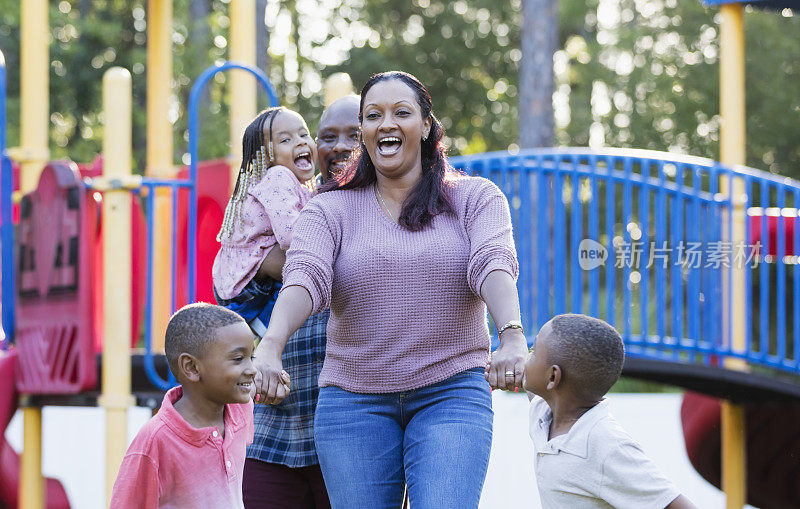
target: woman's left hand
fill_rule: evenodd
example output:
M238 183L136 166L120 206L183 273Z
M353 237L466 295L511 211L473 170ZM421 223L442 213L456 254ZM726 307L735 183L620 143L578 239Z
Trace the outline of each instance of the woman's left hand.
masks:
M493 353L486 369L485 378L493 389L511 390L523 385L524 366L528 351L526 338L520 331L514 329L505 331L500 340L500 345Z

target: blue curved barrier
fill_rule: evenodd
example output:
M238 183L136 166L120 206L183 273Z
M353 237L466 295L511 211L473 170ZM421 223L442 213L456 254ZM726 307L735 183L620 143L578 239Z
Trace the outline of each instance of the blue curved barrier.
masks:
M725 358L738 358L756 366L800 374L800 216L800 182L745 167L728 168L708 159L643 150L559 148L482 154L452 158L454 167L493 180L509 199L520 265L519 294L526 330L535 331L554 315L569 312L590 314L606 320L620 330L630 355L675 362L722 365ZM768 233L768 214L751 216L756 206L777 216L777 231L784 232L787 225L794 227L791 238L779 233L770 247L771 235L764 233L755 243L752 225ZM731 288L744 288L745 317L735 315ZM735 346L731 336L735 320L744 320L744 345ZM734 242L734 220L744 228L744 242ZM732 182L737 187L734 197L727 190Z
M188 189L189 195L188 205L187 246L187 278L186 285L188 302L194 302L196 285L197 177L199 125L198 114L200 96L207 83L218 73L234 69L242 70L252 74L268 95L270 106L278 106L277 96L266 75L259 69L245 64L230 61L207 68L196 80L191 90L189 99L188 122L189 139L188 144L190 160L188 179L166 179L146 178L142 180L142 186L148 188L146 221L147 227L146 286L146 298L144 314L144 337L145 349L144 366L148 379L157 387L163 391L177 384L173 374L169 371L167 380L163 379L156 370L152 346L152 275L154 252L154 228L155 192L157 187L166 187L172 189L172 224L177 225L178 208L178 192L180 188ZM179 283L176 279L177 255L177 228L173 227L172 271L171 298L172 312L176 310L176 291Z

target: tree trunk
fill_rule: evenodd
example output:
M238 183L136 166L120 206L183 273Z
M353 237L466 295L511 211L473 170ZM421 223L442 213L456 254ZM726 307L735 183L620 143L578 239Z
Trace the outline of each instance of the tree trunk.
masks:
M521 50L522 54L519 72L519 144L521 148L552 147L555 141L554 130L553 96L554 90L553 59L558 39L558 19L557 0L522 0Z
M270 59L268 51L270 36L268 28L266 24L265 13L268 0L256 0L256 43L257 47L256 54L256 66L269 75L269 71Z

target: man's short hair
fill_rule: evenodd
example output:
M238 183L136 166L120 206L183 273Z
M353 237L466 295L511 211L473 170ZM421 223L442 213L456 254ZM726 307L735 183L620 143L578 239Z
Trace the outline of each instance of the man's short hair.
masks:
M578 314L562 314L551 319L553 338L548 349L548 364L558 364L562 370L562 379L578 396L589 399L598 399L605 395L618 379L621 373L625 356L625 348L620 334L606 322L589 316Z
M167 326L165 338L165 348L167 360L172 373L178 376L177 362L180 355L186 353L201 359L205 354L210 343L216 339L216 329L241 322L246 323L242 317L236 313L223 307L203 302L199 302L184 306L172 315Z

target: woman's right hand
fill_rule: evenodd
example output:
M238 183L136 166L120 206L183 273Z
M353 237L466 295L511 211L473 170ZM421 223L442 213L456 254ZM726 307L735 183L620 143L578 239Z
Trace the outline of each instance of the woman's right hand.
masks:
M282 368L281 352L272 347L274 343L265 337L258 346L254 355L255 359L253 363L256 370L255 379L256 392L255 397L256 402L262 404L278 404L289 395L290 389L290 378L287 372Z

